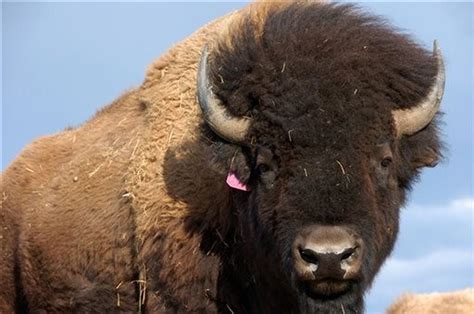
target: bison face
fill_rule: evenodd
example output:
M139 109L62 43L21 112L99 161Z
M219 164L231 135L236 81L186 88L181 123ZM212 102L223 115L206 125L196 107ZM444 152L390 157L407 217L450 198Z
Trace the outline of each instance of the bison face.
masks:
M256 200L250 205L252 210L258 210L258 217L261 222L255 227L262 229L266 237L271 237L273 243L280 244L276 249L281 253L287 272L292 274L293 283L302 291L313 298L318 299L336 296L365 287L381 262L392 248L398 225L398 208L404 197L396 182L396 168L393 164L393 154L388 143L374 144L371 150L364 153L350 145L342 150L322 150L313 147L296 150L291 158L280 157L279 167L273 167L256 180ZM277 178L270 186L266 177Z
M398 230L399 209L403 204L406 192L421 166L433 165L439 157L440 146L436 133L436 123L432 121L438 110L444 87L444 70L442 58L436 42L432 56L412 42L371 18L352 12L349 6L307 5L304 12L296 4L285 7L283 11L267 12L262 26L262 16L240 20L238 29L230 27L228 38L217 43L211 53L204 47L198 73L198 100L206 123L222 140L240 146L230 170L244 191L235 191L238 222L237 233L242 237L241 256L252 257L240 266L253 276L254 285L262 287L270 296L283 298L301 311L361 311L362 295L392 249Z

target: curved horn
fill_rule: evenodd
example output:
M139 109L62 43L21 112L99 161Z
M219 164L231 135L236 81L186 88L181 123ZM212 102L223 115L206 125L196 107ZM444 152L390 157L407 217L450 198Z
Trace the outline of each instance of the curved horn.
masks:
M417 105L413 108L407 109L398 109L393 111L393 116L398 137L404 135L411 135L419 131L429 124L439 109L440 104L443 96L445 83L445 71L444 64L440 49L438 46L436 39L433 45L433 54L436 59L438 72L434 82L427 96Z
M248 118L238 118L231 115L213 92L212 87L209 81L207 60L208 58L208 50L206 45L202 52L198 70L197 85L197 95L199 104L206 122L218 135L227 140L236 143L243 142L248 132L251 120Z

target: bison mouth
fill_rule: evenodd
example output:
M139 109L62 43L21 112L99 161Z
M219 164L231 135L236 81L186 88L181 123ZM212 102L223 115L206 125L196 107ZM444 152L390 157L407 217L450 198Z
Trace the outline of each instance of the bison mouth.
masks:
M314 299L331 299L336 298L349 292L354 284L352 281L348 280L327 279L323 280L316 280L306 281L302 282L302 287L305 293L310 297Z
M353 280L347 280L327 278L327 279L300 281L298 283L298 312L302 314L317 313L358 313L363 312L363 303L360 282Z

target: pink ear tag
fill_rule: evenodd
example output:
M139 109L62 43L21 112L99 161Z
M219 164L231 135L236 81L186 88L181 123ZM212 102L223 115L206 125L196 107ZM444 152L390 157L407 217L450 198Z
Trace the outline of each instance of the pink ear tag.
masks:
M232 188L244 191L250 191L250 189L246 184L242 182L238 179L233 171L230 171L228 174L226 181L227 184Z

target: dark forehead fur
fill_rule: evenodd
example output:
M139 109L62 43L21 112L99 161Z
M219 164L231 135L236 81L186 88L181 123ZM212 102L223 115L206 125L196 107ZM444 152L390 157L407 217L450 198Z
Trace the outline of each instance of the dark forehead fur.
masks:
M430 52L421 48L408 37L389 26L382 19L363 13L353 5L306 3L285 4L256 6L250 10L262 10L258 13L249 11L240 18L214 47L210 65L212 70L211 79L216 87L216 92L232 113L238 116L252 116L254 120L252 135L262 142L287 142L291 136L293 144L305 146L332 144L347 145L344 140L349 133L352 143L359 133L362 138L390 137L394 135L391 114L391 109L412 107L426 95L436 73L436 66Z

